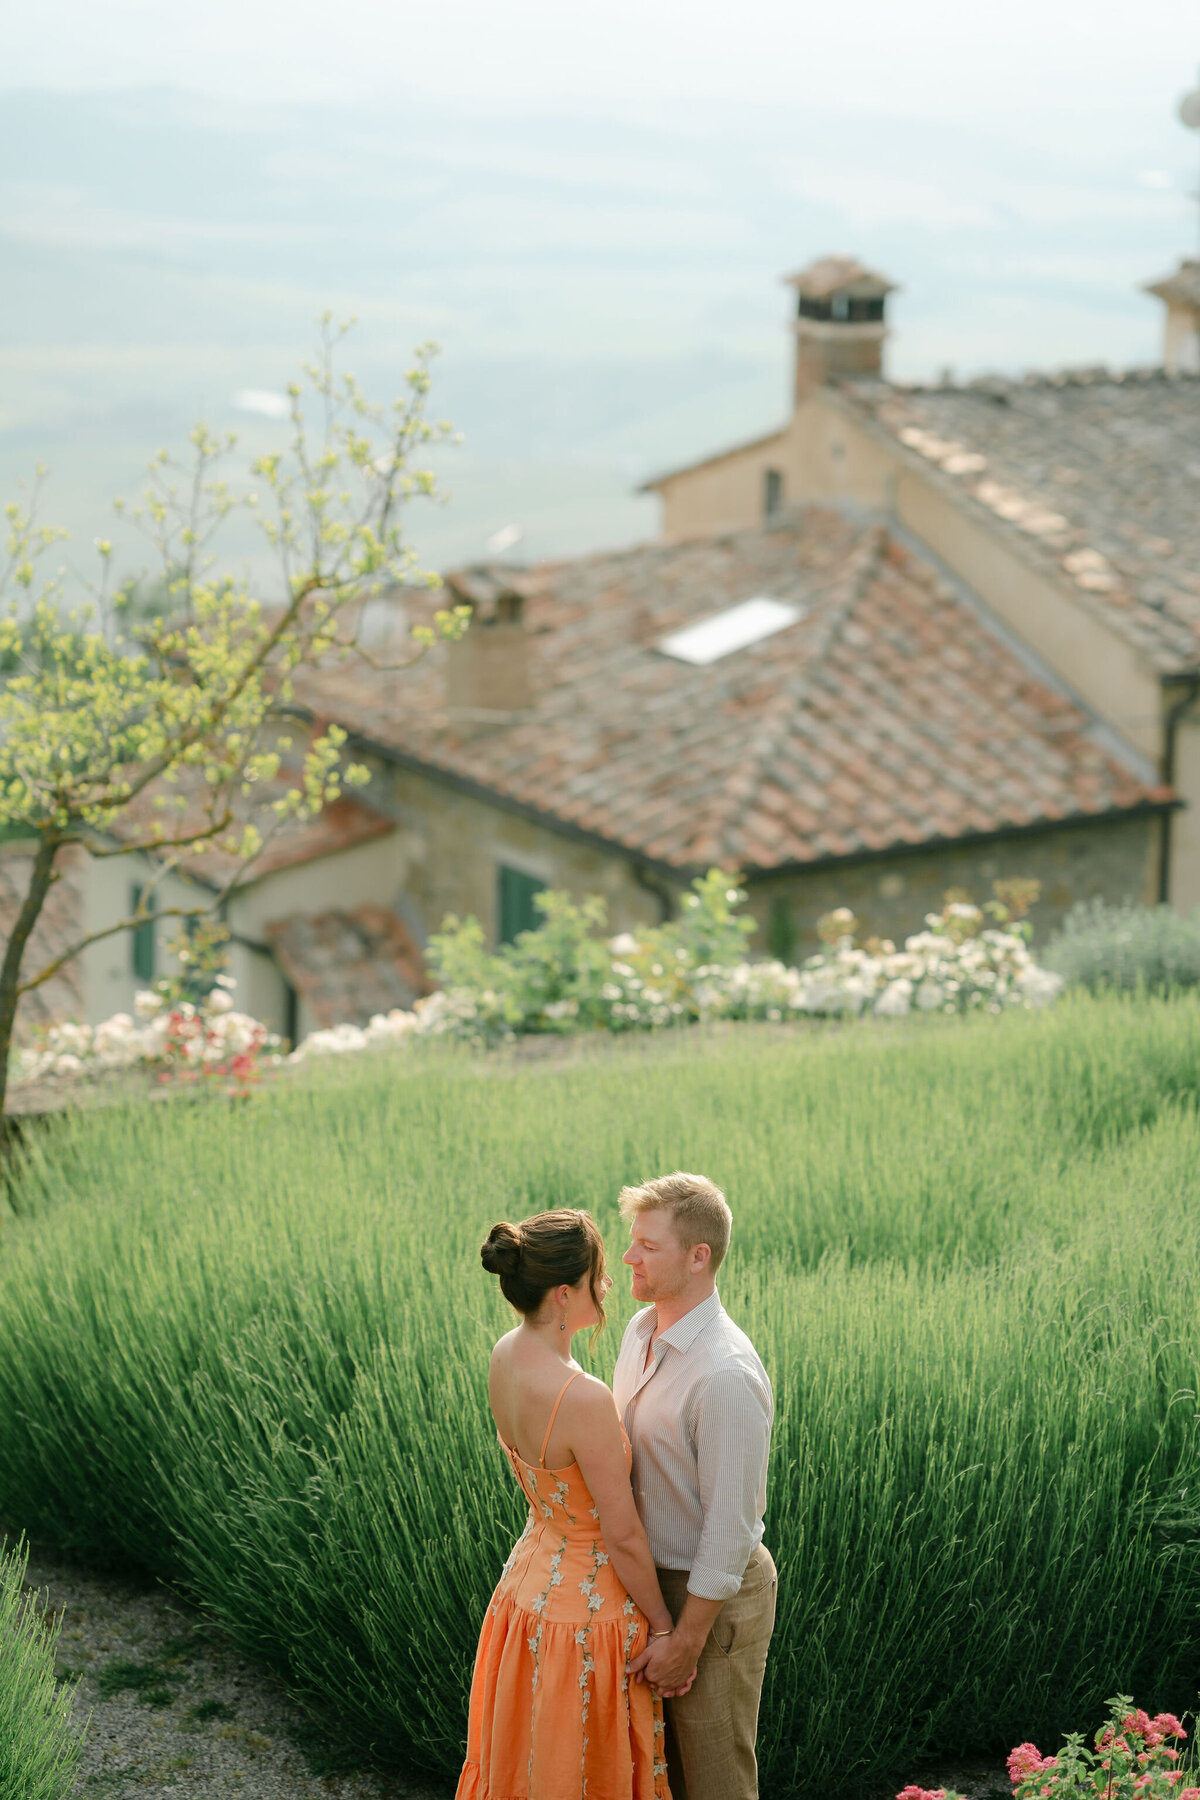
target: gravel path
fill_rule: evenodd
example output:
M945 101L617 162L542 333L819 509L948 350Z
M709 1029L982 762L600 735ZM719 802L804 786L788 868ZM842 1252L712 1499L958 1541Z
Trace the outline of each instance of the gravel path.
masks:
M447 1793L366 1772L330 1774L330 1748L314 1740L303 1716L265 1673L249 1664L180 1599L165 1588L117 1575L89 1573L34 1549L26 1578L43 1605L64 1615L58 1649L59 1675L82 1676L75 1697L75 1713L82 1722L90 1714L82 1766L72 1800L160 1800L349 1800L447 1800Z

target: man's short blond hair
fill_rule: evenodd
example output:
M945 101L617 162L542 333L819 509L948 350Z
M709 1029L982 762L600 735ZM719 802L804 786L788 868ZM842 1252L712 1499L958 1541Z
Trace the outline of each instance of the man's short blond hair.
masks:
M629 1224L644 1211L659 1209L670 1213L676 1233L686 1249L701 1243L709 1245L713 1272L719 1267L728 1249L733 1216L722 1191L709 1179L701 1175L679 1171L633 1186L624 1186L618 1198L621 1217Z

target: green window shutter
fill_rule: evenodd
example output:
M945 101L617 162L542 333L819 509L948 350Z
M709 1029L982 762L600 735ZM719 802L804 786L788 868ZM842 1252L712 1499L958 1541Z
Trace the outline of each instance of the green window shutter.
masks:
M155 922L151 917L131 931L131 960L133 976L139 981L150 983L155 979ZM140 885L134 884L131 889L130 912L136 912L140 904L144 890ZM153 898L150 903L151 911L156 910Z
M504 865L498 865L498 897L499 937L501 943L513 943L520 932L536 930L541 922L541 915L534 904L534 896L544 890L545 884L537 878Z

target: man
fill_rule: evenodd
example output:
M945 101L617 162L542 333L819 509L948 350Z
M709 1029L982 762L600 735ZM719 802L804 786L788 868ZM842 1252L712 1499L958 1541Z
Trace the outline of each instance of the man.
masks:
M698 1669L695 1685L665 1702L667 1763L672 1800L757 1800L756 1734L760 1697L776 1602L776 1569L762 1542L773 1399L770 1381L749 1339L725 1314L714 1281L729 1244L732 1216L722 1191L704 1176L677 1173L621 1190L620 1209L632 1232L623 1260L632 1270L632 1295L646 1304L625 1331L614 1376L613 1391L633 1449L633 1490L676 1630L669 1638L654 1639L630 1667L642 1679L669 1693Z

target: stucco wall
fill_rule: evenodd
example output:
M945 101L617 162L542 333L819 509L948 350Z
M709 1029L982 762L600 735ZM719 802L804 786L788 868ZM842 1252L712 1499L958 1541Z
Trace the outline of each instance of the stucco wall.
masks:
M1032 915L1036 941L1046 942L1074 902L1094 897L1141 901L1151 897L1157 839L1156 822L1147 816L1114 823L1094 824L1016 838L860 862L753 882L749 905L760 925L752 947L767 950L773 902L785 909L794 937L794 956L797 961L819 948L815 921L836 906L850 906L866 930L899 942L922 927L926 913L940 910L946 889L965 888L977 902L991 898L993 878L1036 878L1042 883L1042 896Z
M888 509L895 466L886 449L831 401L828 390L815 389L799 403L791 420L781 432L666 479L660 486L663 537L672 541L720 530L751 527L762 524L765 470L773 467L782 473L784 506L808 500L850 498L875 512Z
M143 984L133 976L133 936L127 930L101 939L82 953L87 1021L96 1024L118 1012L132 1012L135 991ZM87 932L102 930L130 914L132 884L147 885L153 876L149 860L137 854L97 859L89 856L84 883L84 910ZM189 907L207 902L208 893L174 873L160 880L154 892L159 914L174 906ZM166 974L174 964L165 947L184 927L180 918L160 917L155 927L156 975Z
M783 502L785 506L797 497L794 434L790 427L785 431L723 455L712 462L664 479L659 490L662 505L661 534L670 541L759 524L763 522L765 473L772 467L783 473Z
M403 894L411 847L399 831L308 863L270 873L231 898L224 917L233 935L228 966L237 983L235 1004L282 1035L287 1025L287 987L279 967L265 945L264 928L269 921L297 913L351 907L370 902L394 907ZM96 1023L119 1011L131 1011L139 983L133 975L133 936L127 931L102 940L84 952L84 986L88 1022ZM131 884L148 882L151 868L143 856L128 856L105 859L90 858L84 887L87 930L98 930L129 913ZM174 873L161 880L156 891L159 915L172 906L208 906L213 891ZM156 977L169 973L176 966L166 947L182 928L181 919L160 916L156 928ZM301 1007L301 1034L315 1025Z

